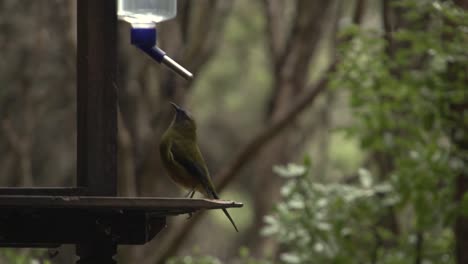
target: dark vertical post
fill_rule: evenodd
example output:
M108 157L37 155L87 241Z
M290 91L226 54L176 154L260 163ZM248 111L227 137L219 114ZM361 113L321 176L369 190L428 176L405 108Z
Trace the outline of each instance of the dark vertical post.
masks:
M116 74L116 37L117 33L116 0L77 0L77 37L78 41L77 56L77 185L84 188L86 195L101 196L116 196L117 190L117 147L116 143L117 127L117 89L115 84ZM98 263L103 264L116 262L112 258L116 253L116 244L110 239L103 239L101 234L96 234L95 243L77 244L77 254L80 258L77 263L84 264Z
M116 0L77 0L78 8L77 13L78 25L77 76L77 167L78 186L85 187L85 192L90 195L116 196L116 149L117 121L117 92L115 83L116 75L116 36L117 32L116 5Z

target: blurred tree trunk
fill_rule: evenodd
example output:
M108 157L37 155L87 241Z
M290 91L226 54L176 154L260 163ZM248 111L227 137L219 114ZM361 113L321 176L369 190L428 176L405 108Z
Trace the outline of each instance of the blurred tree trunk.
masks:
M460 212L457 217L453 229L455 237L455 253L456 263L461 264L468 264L468 218L464 212ZM453 135L452 139L459 149L461 151L468 152L468 137L465 132L468 131L468 125L466 121L466 113L468 110L468 103L465 99L465 103L457 109L460 119L458 124L464 124L459 128L454 130L458 131L453 131ZM458 174L455 184L456 188L455 193L455 200L459 205L468 192L468 174L466 170ZM468 164L468 158L462 157L464 164ZM462 132L463 136L456 135L461 131L466 131Z
M464 165L456 177L455 182L455 202L459 206L468 194L468 172L467 168L468 160L468 134L467 135L468 127L468 97L465 96L464 99L457 103L450 106L451 107L450 124L450 129L449 134L452 141L458 154L455 158L460 160L460 162ZM455 258L457 264L468 264L468 217L466 213L460 210L457 215L453 228L455 239ZM459 80L466 84L468 83L468 70L465 63L456 62L449 64L448 77L447 78L451 80ZM458 74L462 71L464 71L463 75Z
M468 153L468 137L467 133L468 129L468 98L465 96L464 100L458 104L452 106L452 110L455 114L455 120L453 120L453 124L459 124L451 132L451 137L460 152ZM455 258L457 264L468 264L468 216L461 211L457 216L453 229L455 237ZM455 200L459 205L468 192L468 172L466 169L468 162L468 157L462 155L460 158L465 165L465 169L461 171L457 177L455 184L456 187L455 192ZM463 65L451 65L452 68L457 70L458 73L463 68L465 72L464 77L464 84L468 83L468 71L465 64ZM456 0L455 3L468 12L468 0ZM449 76L449 78L461 78L458 76Z
M407 10L397 6L394 6L395 0L382 0L382 21L384 32L384 37L386 41L386 52L389 58L394 58L395 54L400 47L402 47L402 43L396 42L393 36L394 32L408 26L408 22L404 20L404 15ZM376 165L376 169L379 180L387 180L389 176L395 168L393 157L389 153L385 153L380 151L374 151L371 155ZM379 221L376 225L385 228L396 235L399 233L399 225L394 208L390 207L388 211ZM376 238L378 246L392 246L396 241L380 241L383 239L376 233ZM400 74L400 69L390 69L394 78L398 78Z
M329 166L329 150L330 142L331 126L333 123L332 118L332 114L333 104L335 100L335 91L327 90L324 96L325 98L324 103L321 107L319 111L319 122L320 129L318 147L318 153L320 153L320 156L314 159L316 178L317 176L318 181L325 181L325 177Z
M58 2L48 3L40 1L0 1L0 48L2 52L2 59L0 63L0 82L1 86L0 101L0 164L5 165L2 169L5 184L11 186L54 185L58 183L70 182L70 177L74 172L74 161L72 152L74 119L70 118L74 113L74 103L70 92L73 88L74 67L73 58L74 50L70 36L61 33L74 31L69 22L69 2ZM64 163L55 161L57 156L61 156ZM62 129L57 129L58 122ZM66 150L60 153L57 149Z
M16 162L15 167L17 168L17 172L13 174L19 176L15 186L26 186L30 187L33 186L33 179L31 165L31 154L30 150L31 146L31 131L29 130L31 126L31 120L25 121L23 125L25 124L29 127L23 135L20 135L18 131L14 129L10 120L6 119L3 122L3 128L5 136L7 140L14 155ZM29 116L29 112L25 118Z
M459 6L465 10L465 11L468 10L468 1L466 0L455 0L454 2Z
M129 129L125 125L122 116L121 112L119 110L118 115L118 146L119 144L118 153L119 166L118 175L118 195L120 196L135 197L137 194L137 190L136 186L135 177L128 177L128 175L133 175L135 171L135 164L133 158L133 146Z
M307 84L310 63L317 49L318 43L322 39L326 23L331 22L329 18L329 12L335 1L322 1L298 0L294 2L295 15L290 26L277 25L285 21L287 5L292 3L279 0L264 0L264 10L267 20L266 31L268 35L267 40L270 44L269 55L271 59L273 81L272 92L267 109L266 123L272 123L282 117L298 99L304 93L303 89ZM263 217L270 212L273 205L277 203L280 197L279 190L282 184L281 179L272 173L272 169L274 165L282 164L291 159L291 153L287 151L292 131L288 129L267 144L256 159L256 164L254 185L259 194L254 196L254 224L251 229L250 242L254 256L264 256L269 253L276 252L276 246L273 240L262 237L258 231L263 225Z

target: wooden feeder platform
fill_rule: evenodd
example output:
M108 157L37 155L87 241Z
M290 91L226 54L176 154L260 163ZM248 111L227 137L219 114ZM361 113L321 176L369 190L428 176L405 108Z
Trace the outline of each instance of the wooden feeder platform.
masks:
M105 241L115 244L138 245L150 241L160 230L166 226L166 217L175 215L193 213L200 210L236 207L241 207L243 204L227 201L200 199L139 197L137 198L86 196L63 196L67 191L79 193L79 189L67 188L0 188L0 246L7 247L57 247L62 244L91 243L98 241ZM57 195L37 195L41 193L55 193ZM24 195L11 195L16 191Z

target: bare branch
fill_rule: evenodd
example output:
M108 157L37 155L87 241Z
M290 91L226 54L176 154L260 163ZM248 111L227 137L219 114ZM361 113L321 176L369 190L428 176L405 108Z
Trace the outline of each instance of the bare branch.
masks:
M392 34L393 29L391 21L391 13L390 0L383 0L382 3L382 18L385 35L384 36L387 42L387 48L386 46L387 53L389 56L393 56L394 50L393 52L394 46Z
M184 60L188 65L189 68L195 73L199 72L204 64L211 58L218 49L221 42L224 27L228 16L232 8L233 1L219 0L211 0L209 1L201 2L196 5L192 5L193 9L191 14L192 18L189 27L189 34L187 42L191 44L187 48L184 54ZM212 18L207 19L208 15Z
M286 78L303 71L307 72L308 68L307 66L311 56L315 53L325 23L327 21L326 17L328 12L333 5L334 1L322 1L298 0L296 8L296 17L289 35L284 53L284 68L288 70L284 73Z
M20 137L11 124L10 120L3 120L2 125L3 130L6 137L13 151L16 155L17 159L19 163L19 168L20 172L19 174L20 178L19 186L33 186L32 167L30 153L30 143L27 137Z
M296 5L296 16L292 23L291 29L287 37L285 47L279 57L273 60L276 62L275 69L273 90L267 110L267 118L273 117L275 109L282 109L278 106L284 103L288 104L292 97L297 96L306 85L311 59L316 52L324 28L324 24L327 20L327 14L335 1L323 1L297 0Z
M306 108L312 104L320 93L325 89L328 84L328 75L335 71L337 63L336 60L326 71L323 78L319 80L316 84L311 87L307 88L307 92L302 96L296 104L291 107L289 111L266 127L255 137L238 153L230 164L221 171L215 179L219 179L215 182L218 190L222 191L246 163L256 155L263 145L277 135L297 118Z
M10 120L6 119L2 121L2 128L6 138L11 148L17 155L21 155L26 151L26 147L24 143L18 134L13 127Z
M468 10L468 0L455 0L454 2L462 8L466 10Z
M283 52L285 40L285 36L284 25L285 24L283 12L285 7L285 2L282 0L263 0L262 2L264 6L263 10L265 14L266 20L266 29L268 41L271 56L270 56L273 60L274 66L276 66L278 62L274 60L279 58Z
M356 5L354 12L353 19L353 23L358 24L358 25L362 24L362 19L363 19L366 8L367 2L366 4L366 0L357 0Z
M131 136L129 131L125 124L120 109L118 112L118 157L119 161L118 180L118 185L119 196L129 196L133 197L136 196L136 187L135 170L133 150L133 144Z

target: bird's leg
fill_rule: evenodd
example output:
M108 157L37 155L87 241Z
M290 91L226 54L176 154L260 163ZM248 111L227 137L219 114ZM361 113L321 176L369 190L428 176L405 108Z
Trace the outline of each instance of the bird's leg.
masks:
M194 188L186 195L186 199L188 196L191 200L192 199L195 193L195 188ZM193 214L193 213L189 212L191 213L188 213L188 217L187 220L191 218L192 218Z
M195 193L195 188L191 189L186 195L185 198L193 198L193 197Z
M189 215L188 216L186 220L188 220L192 218L193 217L193 213L191 212L187 214Z

